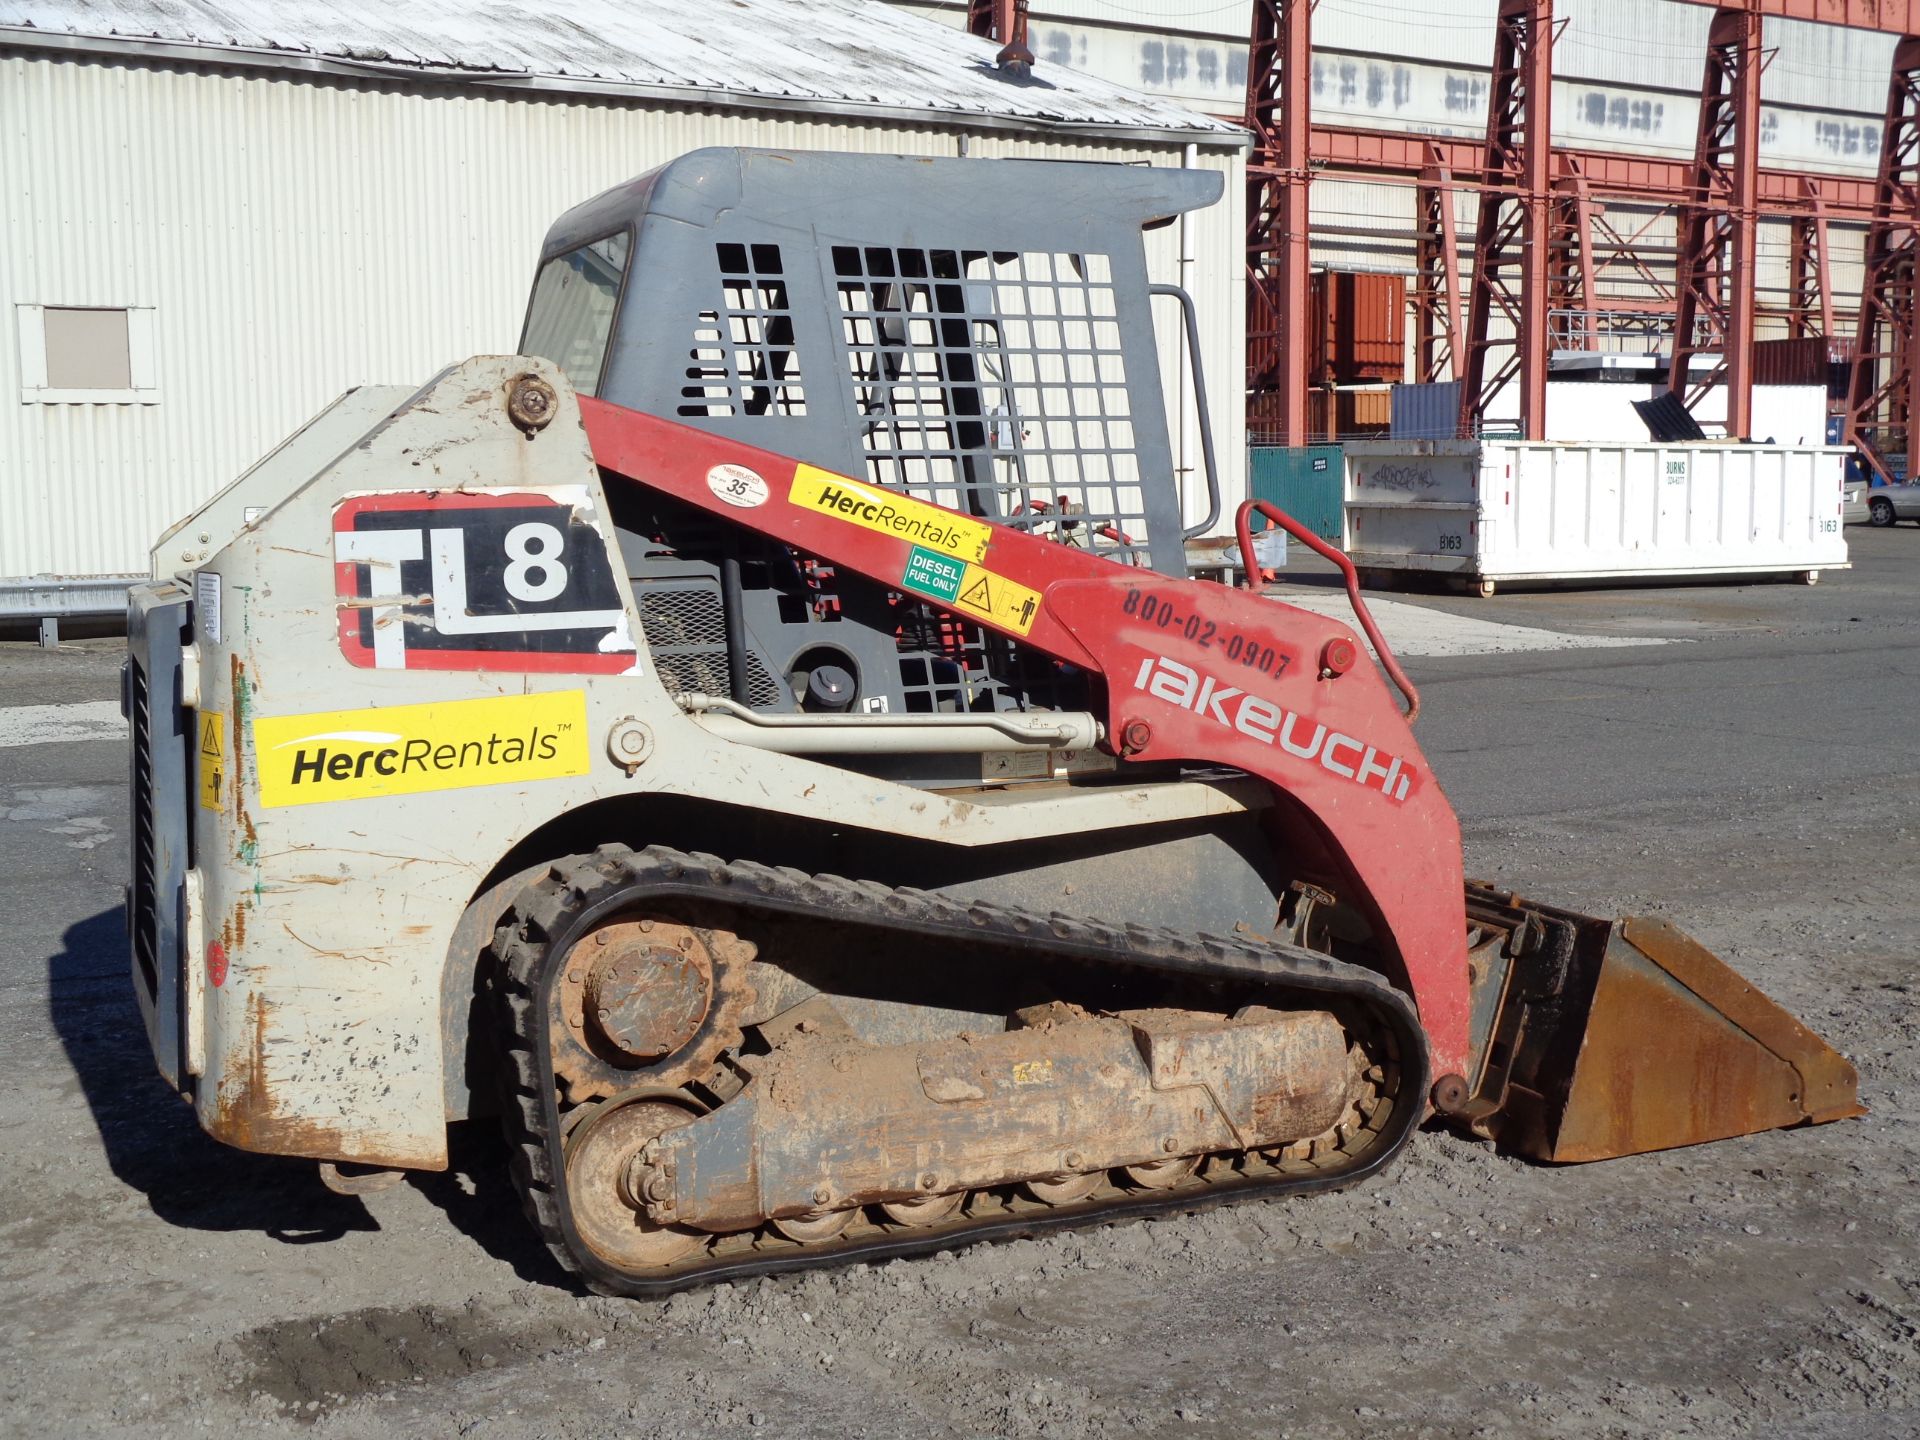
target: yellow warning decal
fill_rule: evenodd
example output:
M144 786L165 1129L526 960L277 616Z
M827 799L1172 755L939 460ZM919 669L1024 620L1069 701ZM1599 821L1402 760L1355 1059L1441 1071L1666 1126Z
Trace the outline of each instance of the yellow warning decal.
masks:
M797 466L789 491L790 503L968 561L978 561L983 557L993 530L989 524L805 464Z
M1011 1072L1012 1083L1017 1086L1022 1086L1051 1083L1053 1076L1053 1061L1049 1059L1014 1062Z
M227 773L225 715L217 712L202 711L198 713L199 800L202 807L217 811L221 809L221 794Z
M273 807L502 784L587 774L590 760L584 691L568 691L254 719L252 726L261 803Z
M1010 629L1023 636L1029 633L1042 605L1039 593L977 564L965 563L918 546L913 546L900 582L904 589L933 598L944 606L973 614L1004 629Z
M951 603L962 612L970 612L1023 636L1029 633L1041 608L1041 597L1038 592L975 564L968 564L962 576L957 593Z

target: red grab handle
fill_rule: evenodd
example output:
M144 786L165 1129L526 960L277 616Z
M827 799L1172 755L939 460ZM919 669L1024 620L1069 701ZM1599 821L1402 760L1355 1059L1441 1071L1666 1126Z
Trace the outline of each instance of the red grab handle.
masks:
M1239 506L1234 522L1248 588L1256 591L1259 572L1249 520L1255 510L1296 539L1338 566L1344 576L1346 592L1358 620L1386 671L1407 701L1406 718L1411 724L1420 712L1419 692L1406 675L1376 625L1361 595L1357 573L1348 556L1275 506L1262 500L1247 500Z

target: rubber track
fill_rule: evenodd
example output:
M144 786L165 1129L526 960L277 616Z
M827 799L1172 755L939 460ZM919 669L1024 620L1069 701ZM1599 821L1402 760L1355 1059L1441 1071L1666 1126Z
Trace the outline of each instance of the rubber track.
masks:
M502 1057L503 1114L514 1176L529 1219L560 1264L599 1293L647 1298L702 1284L829 1264L923 1254L974 1241L1031 1236L1039 1231L1196 1210L1242 1196L1290 1194L1350 1184L1378 1171L1399 1154L1424 1114L1428 1080L1425 1036L1409 1000L1375 972L1293 947L1046 915L929 893L654 847L641 851L610 845L557 863L521 896L496 930L492 981ZM905 1229L807 1247L787 1243L766 1253L688 1261L670 1271L641 1276L608 1267L579 1243L568 1212L558 1103L549 1056L547 1005L552 971L580 935L605 918L656 900L693 900L747 911L901 932L903 940L921 944L928 935L989 942L998 950L1156 970L1187 979L1264 983L1279 992L1272 999L1299 1005L1325 996L1362 1006L1397 1047L1397 1084L1385 1095L1385 1124L1360 1130L1331 1163L1315 1158L1311 1171L1124 1196L1012 1216L957 1220L944 1227Z

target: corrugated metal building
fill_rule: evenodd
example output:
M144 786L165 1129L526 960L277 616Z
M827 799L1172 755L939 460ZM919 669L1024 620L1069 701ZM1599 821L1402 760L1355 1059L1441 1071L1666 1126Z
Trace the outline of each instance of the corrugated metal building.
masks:
M1498 0L1317 0L1313 11L1312 114L1315 124L1477 140L1484 136ZM1686 160L1693 152L1711 8L1667 0L1555 0L1553 128L1557 145ZM1221 115L1243 114L1253 0L1032 0L1029 43L1040 61L1074 67ZM1762 166L1871 178L1877 169L1893 35L1768 16L1759 151ZM1309 192L1315 265L1412 274L1418 213L1416 191L1410 185L1321 177ZM1792 246L1788 224L1766 219L1758 229L1759 336L1785 336ZM1656 207L1607 201L1606 218L1664 277L1676 242L1673 215ZM1865 226L1835 222L1828 257L1835 308L1850 317L1857 307ZM1601 263L1600 290L1624 307L1643 297L1651 313L1662 310L1662 292L1626 263ZM904 7L964 28L967 0L899 0ZM1470 249L1477 196L1459 194L1456 227ZM1556 347L1579 347L1586 322L1557 316ZM1493 412L1500 419L1517 413L1518 393L1510 389ZM1492 333L1508 333L1497 316Z
M124 575L142 569L150 540L351 384L422 381L450 360L515 346L538 248L549 223L576 201L705 144L1193 165L1226 173L1226 199L1192 219L1184 268L1179 226L1148 237L1154 279L1187 282L1202 313L1202 362L1213 383L1214 434L1230 497L1243 493L1243 131L1166 99L1048 65L1045 86L1014 87L993 73L993 46L874 0L736 0L713 6L578 0L557 16L453 0L431 7L265 0L0 0L0 312L11 329L0 360L0 613L31 614L20 577ZM1185 353L1174 313L1161 317L1167 393L1176 394ZM1180 427L1195 466L1199 445L1190 419Z
M1317 0L1313 14L1313 117L1316 123L1478 139L1484 134L1497 0ZM1710 8L1661 0L1556 0L1554 139L1558 144L1687 158L1692 154ZM1244 107L1252 0L1032 0L1030 46L1042 63L1065 65L1217 114L1240 115ZM1873 175L1894 36L1769 16L1760 155L1765 166ZM964 26L967 0L900 0L904 6Z

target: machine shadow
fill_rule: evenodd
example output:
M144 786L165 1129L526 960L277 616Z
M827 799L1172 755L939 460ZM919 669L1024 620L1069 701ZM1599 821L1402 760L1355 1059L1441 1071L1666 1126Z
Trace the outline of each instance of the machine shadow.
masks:
M62 949L48 959L48 1012L91 1112L112 1172L121 1182L145 1195L156 1215L172 1226L205 1231L257 1230L286 1244L312 1244L379 1227L359 1199L331 1194L321 1184L313 1162L250 1154L224 1146L201 1131L192 1111L156 1073L129 975L130 956L122 909L113 906L69 927L62 937Z
M406 1178L417 1192L445 1215L448 1221L492 1259L509 1266L522 1282L565 1289L584 1296L588 1291L551 1256L526 1219L509 1169L509 1155L497 1120L490 1117L452 1123L448 1132L448 1168L441 1172L411 1171Z

